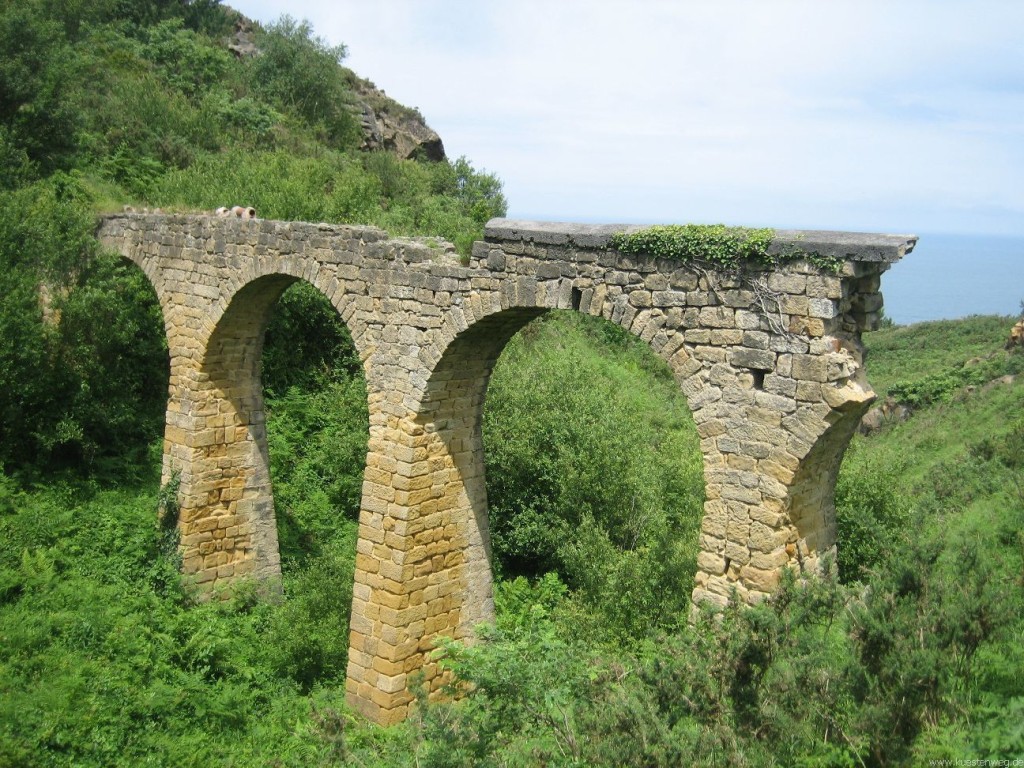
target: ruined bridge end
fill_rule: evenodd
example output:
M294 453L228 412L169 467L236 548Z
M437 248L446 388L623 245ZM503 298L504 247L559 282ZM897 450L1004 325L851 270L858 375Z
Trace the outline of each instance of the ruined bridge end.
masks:
M775 254L802 253L839 260L836 273L805 260L787 261L774 270L752 270L743 275L649 257L622 254L608 247L612 234L643 229L633 225L596 225L494 219L487 224L484 241L475 244L471 265L523 281L534 278L560 281L559 305L606 317L644 339L669 364L690 405L701 438L706 492L694 601L724 604L734 595L750 603L772 593L784 569L816 570L836 544L834 488L841 459L861 417L875 397L866 377L861 332L878 328L882 307L880 275L915 247L917 236L786 230L776 231L769 252Z

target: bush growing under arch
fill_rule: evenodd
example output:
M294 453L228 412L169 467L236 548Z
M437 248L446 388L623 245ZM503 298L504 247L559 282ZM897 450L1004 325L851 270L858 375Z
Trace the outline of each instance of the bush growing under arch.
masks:
M92 237L93 220L87 195L74 176L59 177L10 193L0 193L0 280L6 297L0 309L0 457L8 471L32 472L65 468L112 480L136 473L139 460L162 431L169 367L161 311L154 291L138 268L117 257L100 254Z
M497 572L503 577L538 576L553 570L626 636L649 633L655 626L672 624L688 609L695 564L697 531L703 508L703 464L696 433L685 399L666 368L640 340L616 331L603 321L572 313L552 313L528 325L506 348L495 368L485 402L483 430L492 541Z

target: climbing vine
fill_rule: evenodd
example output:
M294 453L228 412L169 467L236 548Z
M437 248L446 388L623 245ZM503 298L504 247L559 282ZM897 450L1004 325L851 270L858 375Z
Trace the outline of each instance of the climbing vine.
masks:
M722 224L710 225L657 225L632 233L618 232L609 240L609 246L626 254L642 254L689 263L695 262L731 271L739 270L744 264L772 268L788 262L803 260L831 273L838 273L842 263L838 258L805 252L796 248L773 253L769 251L775 232L769 228L728 227Z

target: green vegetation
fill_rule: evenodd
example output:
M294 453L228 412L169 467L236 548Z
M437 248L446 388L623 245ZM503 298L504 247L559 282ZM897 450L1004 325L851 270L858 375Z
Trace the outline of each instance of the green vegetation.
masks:
M204 208L235 202L253 203L262 215L379 224L398 232L443 235L465 247L487 218L504 210L499 181L465 162L428 163L357 152L349 102L352 75L337 67L342 54L289 18L261 32L266 58L237 62L218 46L226 20L216 0L58 3L30 0L0 9L0 460L0 766L271 765L279 766L724 765L876 766L1024 756L1024 560L1024 383L997 379L1020 370L1023 353L1002 351L1008 319L988 318L887 329L867 336L869 373L880 391L918 398L912 420L855 441L838 478L839 574L785 585L767 605L688 619L703 487L697 440L684 400L661 362L641 343L611 324L557 311L529 325L512 341L495 368L485 405L484 436L497 582L498 620L472 648L452 643L439 650L466 693L458 702L426 704L405 724L385 731L364 723L343 704L348 620L367 419L363 373L344 325L320 293L301 283L284 293L268 328L263 363L270 454L284 569L284 600L270 603L243 589L229 601L200 603L180 579L172 487L159 488L158 455L168 368L159 304L140 271L99 252L91 235L95 210L131 203ZM731 234L713 250L728 265Z
M913 407L929 404L952 396L967 386L984 384L1004 375L1014 375L1022 372L1020 355L1006 355L1001 348L1013 323L1011 318L991 316L972 318L968 321L939 321L900 328L883 335L871 346L869 363L873 385L880 394L890 396ZM943 344L935 344L935 338L941 336Z
M29 475L63 468L112 479L126 472L132 474L153 436L160 433L167 389L168 365L159 304L142 272L119 259L100 254L92 236L93 220L84 201L88 196L76 178L59 173L49 179L0 195L0 289L5 299L0 305L0 466Z
M508 345L493 373L484 414L484 439L492 537L498 577L534 579L552 573L581 596L604 626L625 638L648 635L658 627L673 626L688 613L696 564L698 526L703 507L703 468L695 429L685 401L666 366L641 342L611 323L572 313L555 313L532 323Z
M734 270L748 264L761 268L771 268L787 262L804 260L832 272L837 272L842 264L838 259L801 251L797 249L774 253L769 250L775 234L771 228L754 229L721 225L687 225L659 225L648 227L633 233L617 233L609 240L609 246L627 254L645 255L685 262L701 262L711 267Z

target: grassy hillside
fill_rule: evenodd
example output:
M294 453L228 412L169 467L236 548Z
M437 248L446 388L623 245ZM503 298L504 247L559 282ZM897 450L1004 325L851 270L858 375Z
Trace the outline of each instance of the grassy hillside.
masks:
M500 362L487 402L486 439L499 573L499 624L474 649L447 648L448 663L476 688L458 704L425 706L420 717L386 732L362 724L345 709L342 694L354 539L349 481L358 479L361 426L359 387L339 364L333 377L272 398L269 432L288 576L285 603L271 606L243 594L225 604L198 604L177 580L174 537L153 522L158 492L152 480L115 492L79 482L26 492L7 480L0 495L0 764L72 765L199 764L271 765L623 765L916 764L931 757L1003 757L1021 754L1024 693L1017 671L1024 660L1024 537L1022 384L995 384L925 408L906 423L855 441L838 485L842 542L856 544L847 586L834 579L787 585L770 605L688 625L685 618L699 497L692 483L697 457L686 411L659 363L614 328L566 313L527 328ZM623 440L655 448L616 480L640 484L633 489L604 488L583 527L576 523L578 479L523 501L549 466L597 466L599 475L612 475L603 426L626 419L637 425ZM577 400L578 388L548 386L570 374L609 399ZM622 491L651 499L640 516L615 499ZM867 343L895 344L915 327L872 334ZM542 449L543 438L573 422L581 427ZM545 530L569 532L561 546L550 546ZM933 344L942 344L945 324L934 326ZM353 452L339 454L332 448L353 442Z
M943 320L898 327L887 328L867 335L865 340L869 349L868 364L871 383L880 395L885 396L895 382L920 380L939 372L960 368L967 362L985 358L997 352L1006 340L1013 320L998 316L976 316L962 320Z

